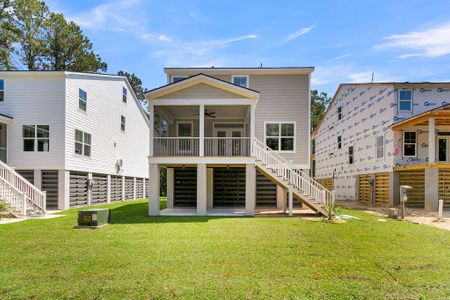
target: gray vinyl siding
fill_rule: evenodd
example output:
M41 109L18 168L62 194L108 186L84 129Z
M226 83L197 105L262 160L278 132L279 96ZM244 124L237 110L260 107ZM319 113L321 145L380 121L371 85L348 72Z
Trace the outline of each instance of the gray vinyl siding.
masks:
M160 99L202 99L223 98L242 98L242 96L214 87L204 84L199 84L188 88L160 97Z
M309 75L251 75L249 79L250 87L260 92L260 98L256 107L256 124L255 133L257 138L264 141L264 121L296 121L296 149L295 153L287 153L279 152L282 156L296 164L309 165L309 147L310 143L309 126L310 115L309 114Z

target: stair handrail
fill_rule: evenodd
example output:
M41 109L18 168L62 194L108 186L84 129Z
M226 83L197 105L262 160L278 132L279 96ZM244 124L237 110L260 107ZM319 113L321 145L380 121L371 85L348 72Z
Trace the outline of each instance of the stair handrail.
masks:
M10 205L12 205L14 208L19 210L21 215L26 215L27 207L27 201L25 193L24 193L19 190L9 182L2 177L0 177L0 195L3 200Z
M33 205L40 209L45 213L46 211L46 193L41 191L4 162L0 161L0 177L11 185L20 192L25 194L27 198L31 203Z
M254 138L253 147L253 155L256 159L261 161L273 170L296 189L306 194L311 198L319 202L327 211L329 214L335 202L334 196L334 192L327 189L322 185L311 177L301 170L292 168L291 162L286 159L257 138Z

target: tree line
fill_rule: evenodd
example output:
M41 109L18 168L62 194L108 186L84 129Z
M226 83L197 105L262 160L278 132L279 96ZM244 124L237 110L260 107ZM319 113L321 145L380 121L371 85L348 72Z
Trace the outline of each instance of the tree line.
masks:
M31 71L40 70L95 72L107 70L107 64L93 50L93 46L88 37L85 36L79 26L72 21L68 21L61 13L50 12L44 1L36 0L0 0L0 70L9 70L26 69Z

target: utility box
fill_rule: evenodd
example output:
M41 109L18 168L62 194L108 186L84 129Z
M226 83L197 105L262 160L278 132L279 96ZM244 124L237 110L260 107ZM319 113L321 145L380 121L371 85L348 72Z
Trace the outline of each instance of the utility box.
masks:
M91 209L79 210L78 213L78 225L81 226L100 226L108 224L110 221L110 209L104 208L98 208L96 209Z

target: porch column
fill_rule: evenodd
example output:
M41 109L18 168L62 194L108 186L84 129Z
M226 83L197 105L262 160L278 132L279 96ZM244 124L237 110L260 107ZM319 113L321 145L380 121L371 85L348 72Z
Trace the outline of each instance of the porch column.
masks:
M430 211L437 211L438 209L439 191L438 177L439 169L436 167L432 167L430 168L426 168L425 171L425 210Z
M167 208L173 208L174 200L174 168L167 168Z
M253 146L255 137L255 133L256 115L256 104L252 104L251 106L250 123L250 135L251 139L250 143L251 151L251 155L254 156L254 151Z
M289 188L288 193L288 200L289 212L289 216L293 216L293 192L292 188Z
M204 155L204 128L205 122L204 113L205 111L204 104L201 104L199 107L199 156L203 157Z
M206 164L198 164L197 167L197 215L206 215L207 213L207 171Z
M159 200L160 192L160 178L159 165L157 164L150 164L149 167L149 183L148 181L149 187L149 210L148 214L151 216L155 216L159 215L160 211L160 198Z
M435 157L436 153L435 146L436 145L435 138L435 119L434 117L430 117L429 119L428 140L428 148L429 152L428 153L429 163L433 163L436 161Z
M255 212L256 200L256 169L254 164L246 164L246 168L245 189L245 211L246 215L251 216L253 216Z
M149 132L150 133L149 140L150 145L149 146L149 156L152 157L153 157L154 151L153 147L154 129L154 107L153 105L149 103L148 107L149 115L149 121L150 125Z
M389 203L391 207L396 207L400 205L400 193L399 172L395 171L393 171L389 173Z

